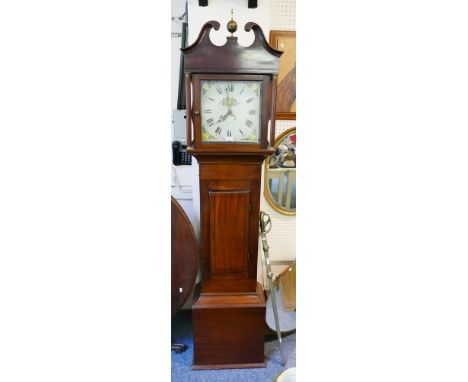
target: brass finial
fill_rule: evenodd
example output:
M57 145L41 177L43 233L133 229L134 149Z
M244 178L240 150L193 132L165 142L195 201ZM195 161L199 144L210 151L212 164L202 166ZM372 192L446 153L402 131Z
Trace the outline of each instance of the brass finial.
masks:
M237 24L235 20L234 22L233 15L233 9L231 9L231 19L227 24L227 28L230 33L232 38L234 32L236 32L237 28Z

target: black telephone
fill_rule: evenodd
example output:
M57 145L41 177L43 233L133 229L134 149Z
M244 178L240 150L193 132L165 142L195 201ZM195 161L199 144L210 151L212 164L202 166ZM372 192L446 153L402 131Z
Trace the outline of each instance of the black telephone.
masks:
M178 141L173 141L172 143L173 157L173 163L175 166L182 165L191 165L192 163L191 156L187 153L186 148L187 150L187 146Z

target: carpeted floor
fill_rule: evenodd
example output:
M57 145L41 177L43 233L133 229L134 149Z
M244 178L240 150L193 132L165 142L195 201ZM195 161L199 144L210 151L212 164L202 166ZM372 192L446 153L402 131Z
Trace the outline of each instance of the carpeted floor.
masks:
M172 361L171 368L172 382L204 382L208 381L221 382L237 382L241 381L254 382L271 382L278 373L288 368L296 367L296 333L291 334L283 338L283 348L287 363L284 368L281 364L281 359L277 340L265 342L265 356L267 364L267 368L251 369L204 370L192 371L193 343L191 315L191 310L182 310L172 321L172 340L178 343L183 343L189 347L185 352L178 354L172 351Z

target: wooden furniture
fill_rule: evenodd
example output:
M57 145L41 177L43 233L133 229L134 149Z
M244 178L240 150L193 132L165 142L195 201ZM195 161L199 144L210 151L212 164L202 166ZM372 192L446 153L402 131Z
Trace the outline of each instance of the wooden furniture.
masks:
M185 303L192 292L196 282L196 278L198 270L198 248L196 239L193 228L186 214L178 202L171 196L171 317L173 317ZM172 343L170 347L178 353L186 350L186 345Z
M200 295L193 305L194 358L193 369L264 367L265 302L263 288L257 281L257 266L261 172L263 160L273 152L270 143L274 142L276 81L281 53L270 47L259 26L251 22L246 24L245 30L255 33L255 40L251 46L243 47L238 44L237 38L231 35L224 46L216 46L208 39L211 28L218 30L220 25L215 20L205 23L195 43L181 50L184 55L187 116L187 151L198 159L199 166L202 268L202 286ZM232 19L228 25L232 33L237 24Z

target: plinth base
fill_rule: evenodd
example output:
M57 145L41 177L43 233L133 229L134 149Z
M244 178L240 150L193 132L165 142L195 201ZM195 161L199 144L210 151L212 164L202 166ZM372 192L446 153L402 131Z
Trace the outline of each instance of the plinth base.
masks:
M257 283L257 292L249 292L222 294L202 294L192 308L193 329L194 337L194 349L193 370L212 369L266 367L264 355L265 321L265 301L261 285Z

